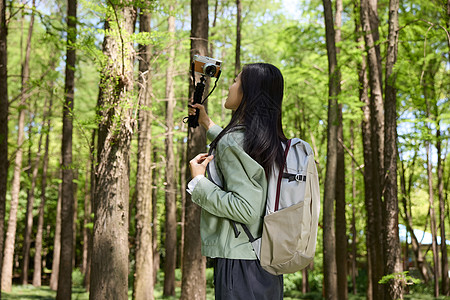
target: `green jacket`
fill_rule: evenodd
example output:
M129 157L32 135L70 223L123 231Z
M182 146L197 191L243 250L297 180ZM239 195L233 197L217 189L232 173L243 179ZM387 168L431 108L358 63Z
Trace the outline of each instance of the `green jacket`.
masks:
M221 188L205 177L198 182L192 193L192 201L202 207L200 230L202 242L202 255L209 257L215 257L235 259L257 259L246 234L238 223L237 227L241 234L236 238L230 220L247 224L253 236L257 237L261 236L262 224L262 218L264 214L267 191L267 181L264 169L243 150L244 131L240 130L225 134L220 140L215 151L214 161L218 175L222 182L223 188ZM222 130L220 126L216 125L208 130L207 135L208 139L213 140Z

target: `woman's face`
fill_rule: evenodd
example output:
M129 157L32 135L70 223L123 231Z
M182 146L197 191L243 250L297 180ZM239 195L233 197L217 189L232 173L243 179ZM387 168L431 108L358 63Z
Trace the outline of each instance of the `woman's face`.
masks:
M239 106L242 100L243 96L243 94L241 86L241 73L239 73L237 77L235 79L232 85L230 86L228 96L224 105L225 108L233 110L236 110Z

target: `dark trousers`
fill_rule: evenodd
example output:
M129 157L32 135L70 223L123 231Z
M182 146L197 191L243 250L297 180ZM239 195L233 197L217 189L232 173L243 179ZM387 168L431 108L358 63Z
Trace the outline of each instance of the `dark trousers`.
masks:
M234 259L216 258L214 261L214 273L215 295L215 300L274 300L283 299L283 275L276 276L269 273L262 268L258 260L244 260Z

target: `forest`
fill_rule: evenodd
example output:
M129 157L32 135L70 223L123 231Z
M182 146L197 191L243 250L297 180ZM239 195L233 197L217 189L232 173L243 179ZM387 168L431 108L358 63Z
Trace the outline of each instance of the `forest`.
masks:
M194 54L208 56L223 61L220 79L208 79L205 94L218 84L206 103L209 115L218 125L227 126L232 114L223 107L230 85L245 64L263 61L277 66L284 75L283 128L288 138L298 137L308 142L314 150L321 190L321 211L314 262L301 271L284 276L284 299L448 299L450 292L448 257L450 238L449 178L450 94L450 0L104 0L0 0L0 259L1 299L214 299L212 262L200 254L200 207L193 203L185 189L191 177L187 163L196 155L209 149L205 129L189 127L184 120L195 89L190 70Z

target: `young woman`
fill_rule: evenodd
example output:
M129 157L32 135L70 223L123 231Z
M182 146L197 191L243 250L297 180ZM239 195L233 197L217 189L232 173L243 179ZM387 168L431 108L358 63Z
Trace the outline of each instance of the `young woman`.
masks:
M284 84L281 72L272 64L259 63L246 65L230 87L228 97L224 106L234 111L231 121L223 130L210 119L202 105L196 104L189 109L189 114L195 114L195 107L200 110L199 123L207 129L207 136L211 141L211 154L200 154L190 161L192 179L187 186L192 196L192 201L202 207L201 224L202 254L208 257L214 258L215 299L274 300L283 298L283 277L270 274L261 267L246 234L239 234L242 229L240 223L246 224L253 236L257 237L261 236L262 226L262 218L264 214L267 191L267 179L273 168L278 167L283 159L283 145L287 140L282 129L281 112ZM208 168L208 179L203 175Z

